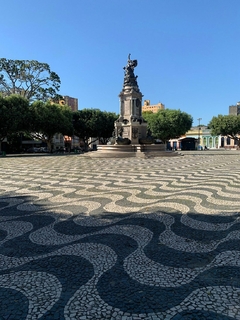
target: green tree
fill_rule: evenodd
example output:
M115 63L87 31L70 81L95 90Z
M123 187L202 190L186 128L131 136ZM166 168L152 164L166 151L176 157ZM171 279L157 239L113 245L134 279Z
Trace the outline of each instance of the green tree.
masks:
M112 135L114 130L114 122L117 120L118 116L116 113L103 111L100 114L100 116L98 126L98 140L103 144L107 144L107 143Z
M211 134L214 135L219 135L226 136L237 141L238 141L238 145L240 148L240 140L238 136L240 133L240 115L218 115L217 117L213 117L210 122L208 126L211 130Z
M114 127L114 122L117 118L117 115L114 113L104 111L104 112L98 109L83 109L73 113L74 136L75 135L84 141L85 147L87 149L90 143L89 140L91 138L95 138L95 141L99 139L102 143L106 143L107 139L111 137Z
M50 66L46 63L41 63L37 61L33 60L14 60L2 58L0 60L0 91L4 96L8 96L12 94L18 94L25 98L29 100L39 100L46 101L50 99L56 99L57 93L60 87L60 78L56 73L51 71Z
M165 143L171 139L177 138L184 134L191 128L193 120L192 116L186 113L179 110L166 109L160 110L156 113L148 112L144 112L143 115L144 119L148 122L148 129L150 130L153 137L161 140Z
M58 104L54 104L49 102L45 103L41 101L34 101L30 107L32 115L32 122L30 131L27 133L34 139L38 139L46 143L50 152L52 151L52 141L55 134L60 133L64 135L73 135L72 116L72 112L68 106L63 106Z
M31 121L31 116L29 104L28 100L18 95L11 95L7 97L0 96L0 142L9 136L13 134L17 134L24 131L29 129L29 125Z

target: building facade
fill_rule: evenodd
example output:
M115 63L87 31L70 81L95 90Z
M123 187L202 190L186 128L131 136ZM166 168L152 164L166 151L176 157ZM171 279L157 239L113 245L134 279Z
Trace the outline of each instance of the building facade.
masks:
M229 106L229 115L239 115L240 113L240 102L239 102L235 105L233 105Z
M228 137L221 137L220 140L220 147L229 148L238 148L238 143L237 139L232 139ZM240 115L240 102L239 102L235 105L233 105L229 106L229 115Z
M70 107L72 111L77 111L78 109L78 99L76 98L71 97L67 96L63 96L63 100L62 98L59 102L59 104L64 105L66 105Z
M213 149L221 147L221 137L219 136L213 136L210 131L210 129L206 126L195 126L190 129L185 135L177 139L171 139L168 144L168 148L170 149L179 150L177 149L182 149L183 145L183 139L187 139L192 139L190 145L190 140L189 141L189 146L190 150L204 149L205 147L209 149Z
M160 110L164 110L165 109L165 105L161 103L160 103L153 105L150 104L150 100L144 100L144 105L142 107L142 112L151 111L154 113L156 113Z

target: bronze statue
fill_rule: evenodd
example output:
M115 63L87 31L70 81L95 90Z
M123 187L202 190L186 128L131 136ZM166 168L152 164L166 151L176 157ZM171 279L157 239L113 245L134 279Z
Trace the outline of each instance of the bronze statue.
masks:
M124 83L123 87L129 86L132 87L138 88L137 80L137 76L134 75L134 69L137 65L137 60L131 60L130 57L131 54L129 54L128 57L128 62L126 66L126 67L122 68L125 70L124 79Z

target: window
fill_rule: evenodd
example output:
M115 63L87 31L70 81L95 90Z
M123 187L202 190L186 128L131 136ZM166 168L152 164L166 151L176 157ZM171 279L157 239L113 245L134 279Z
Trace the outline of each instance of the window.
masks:
M221 137L221 147L224 147L224 137Z
M211 147L209 148L213 147L213 140L211 136L209 139L209 146L207 147Z

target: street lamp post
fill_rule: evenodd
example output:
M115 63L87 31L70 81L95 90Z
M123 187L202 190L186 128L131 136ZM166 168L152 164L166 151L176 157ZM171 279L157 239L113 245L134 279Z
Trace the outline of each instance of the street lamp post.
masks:
M72 149L75 150L75 146L74 139L75 138L74 133L74 127L75 119L73 119L72 122L73 129L72 132Z
M198 147L200 144L200 132L201 128L200 125L200 121L203 119L201 118L196 119L199 121L198 130Z

